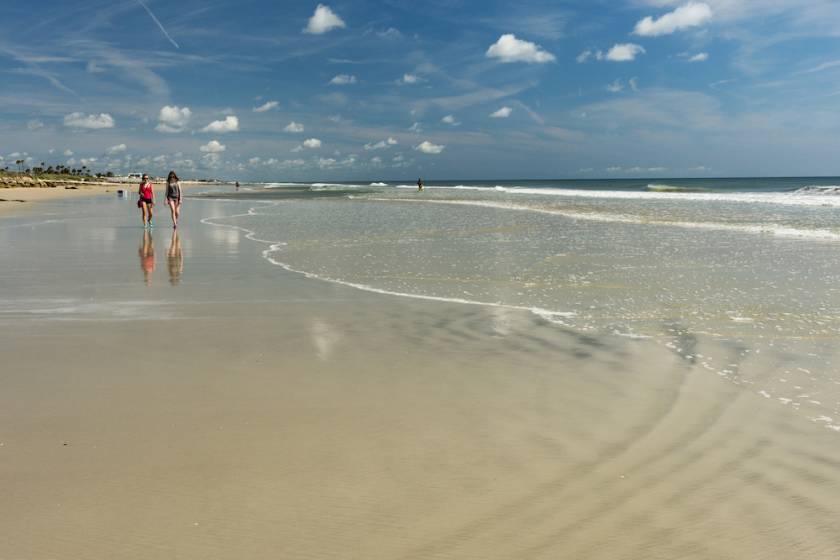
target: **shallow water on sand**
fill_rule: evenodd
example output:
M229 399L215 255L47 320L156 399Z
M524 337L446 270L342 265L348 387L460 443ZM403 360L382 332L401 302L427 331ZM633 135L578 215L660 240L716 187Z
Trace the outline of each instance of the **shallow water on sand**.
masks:
M452 201L387 200L354 194L349 198L291 200L254 203L249 212L211 223L238 226L263 242L264 256L273 263L310 276L384 294L529 310L546 320L584 332L650 338L715 374L750 387L758 394L783 406L789 406L828 428L840 432L840 365L836 348L840 330L840 262L835 257L840 241L771 235L721 228L692 228L652 223L579 219L568 215ZM745 370L740 363L743 356L762 353L769 358L761 370ZM698 336L716 340L718 351L706 354L695 351Z

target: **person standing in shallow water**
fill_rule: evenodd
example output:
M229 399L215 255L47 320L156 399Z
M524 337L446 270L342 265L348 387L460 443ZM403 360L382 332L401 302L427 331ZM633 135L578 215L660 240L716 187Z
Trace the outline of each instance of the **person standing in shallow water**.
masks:
M147 174L143 174L138 193L139 195L138 206L141 210L144 227L152 228L153 224L154 189L154 188Z
M422 191L423 189L423 183L422 178L418 178L417 184L418 188L418 191Z
M180 214L182 197L181 192L179 179L174 171L170 171L167 179L166 192L166 201L171 211L173 225L173 229L177 229L177 225Z

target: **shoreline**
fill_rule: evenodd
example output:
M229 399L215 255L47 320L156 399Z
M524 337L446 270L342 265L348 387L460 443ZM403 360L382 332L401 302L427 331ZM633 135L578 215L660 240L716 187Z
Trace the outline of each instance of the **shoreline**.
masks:
M44 186L33 182L28 186L0 186L0 215L7 215L11 212L31 207L28 203L48 202L57 200L76 199L111 193L115 195L118 190L128 190L131 197L136 194L137 185L133 183L107 182L75 182L63 181L53 186ZM198 187L219 186L225 185L229 183L210 183L194 181L182 181L181 186L186 190L193 190ZM155 192L163 191L163 186L155 182Z

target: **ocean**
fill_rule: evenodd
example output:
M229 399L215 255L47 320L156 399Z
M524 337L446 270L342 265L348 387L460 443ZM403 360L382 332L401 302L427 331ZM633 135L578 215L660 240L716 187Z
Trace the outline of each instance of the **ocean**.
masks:
M690 361L737 383L752 385L763 396L806 411L810 418L840 432L840 362L835 352L840 332L840 178L744 178L710 179L511 181L427 181L423 193L411 182L272 183L244 185L240 192L212 196L247 202L240 211L207 223L243 229L259 244L267 262L310 277L392 297L448 301L489 307L527 310L562 329L656 340ZM760 367L743 368L744 358L764 352ZM711 346L704 352L697 351L700 338Z

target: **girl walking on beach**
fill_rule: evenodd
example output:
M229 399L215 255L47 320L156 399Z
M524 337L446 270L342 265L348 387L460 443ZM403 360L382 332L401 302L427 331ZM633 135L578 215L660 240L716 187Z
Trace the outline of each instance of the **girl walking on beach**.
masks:
M171 211L173 225L173 229L177 229L177 223L180 215L181 203L181 192L179 179L174 171L170 171L167 179L166 194L166 201Z
M140 184L138 193L139 195L138 206L141 210L144 227L152 228L153 224L154 191L153 186L147 174L143 174L142 180Z

